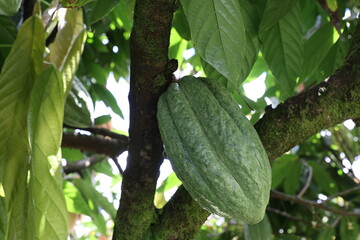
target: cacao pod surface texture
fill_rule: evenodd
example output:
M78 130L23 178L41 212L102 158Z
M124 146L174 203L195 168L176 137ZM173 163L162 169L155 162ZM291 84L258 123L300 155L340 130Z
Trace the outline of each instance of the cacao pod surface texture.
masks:
M159 98L157 114L161 136L164 143L166 153L170 160L176 174L190 194L202 207L211 212L227 218L237 219L250 224L258 223L263 219L269 199L271 184L271 168L267 155L256 131L250 122L242 112L238 105L225 88L216 81L204 78L197 78L187 75L178 82L172 83L164 94Z

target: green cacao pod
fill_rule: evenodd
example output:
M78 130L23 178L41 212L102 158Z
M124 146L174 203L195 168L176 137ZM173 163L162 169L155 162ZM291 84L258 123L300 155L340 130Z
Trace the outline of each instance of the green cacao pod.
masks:
M258 223L263 219L268 201L271 185L271 170L267 155L256 131L227 90L216 81L203 78L197 78L188 75L176 83L172 83L164 94L159 98L157 115L161 136L168 156L175 172L193 198L205 209L220 216L237 219L250 224Z

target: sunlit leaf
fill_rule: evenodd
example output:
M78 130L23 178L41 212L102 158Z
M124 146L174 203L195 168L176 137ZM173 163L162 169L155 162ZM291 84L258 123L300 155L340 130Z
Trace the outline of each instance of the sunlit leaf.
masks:
M112 203L109 202L109 200L96 190L88 181L82 179L78 179L74 181L74 185L78 188L83 195L88 201L90 200L92 201L94 205L94 209L96 209L100 207L106 211L112 218L113 219L115 219L116 213L116 211Z
M66 84L65 85L65 90L66 92L70 91L72 81L79 64L80 58L81 53L82 53L86 36L86 32L85 27L83 23L82 16L82 9L60 9L59 14L58 32L54 41L49 47L50 50L49 61L55 64L56 67L61 71L63 80Z
M65 95L63 83L60 72L53 66L49 66L39 77L36 81L31 95L28 119L30 134L31 157L30 166L29 197L29 212L34 219L34 223L32 230L36 239L57 239L61 240L67 238L67 224L68 216L64 196L62 190L62 173L60 147L62 134Z
M0 147L2 150L0 153L0 181L4 188L6 197L8 220L12 224L8 224L7 235L7 239L24 239L27 224L26 215L27 212L26 207L27 197L26 182L28 169L29 153L28 133L27 132L27 115L30 95L35 79L41 70L43 61L43 53L45 48L44 27L42 21L37 17L30 17L21 27L10 53L5 62L0 77Z
M64 181L64 183L63 190L66 201L67 210L70 212L74 213L83 214L90 216L91 214L91 210L86 201L79 190L74 185L74 184L68 181Z

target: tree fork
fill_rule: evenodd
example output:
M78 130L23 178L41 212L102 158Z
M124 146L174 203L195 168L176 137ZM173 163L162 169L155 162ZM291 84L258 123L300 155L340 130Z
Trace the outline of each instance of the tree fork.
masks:
M171 25L174 8L174 0L136 0L134 14L134 23L130 40L131 62L129 102L130 106L129 151L126 169L123 176L121 201L115 221L115 225L113 239L144 239L156 217L155 210L153 202L157 179L159 175L159 168L163 160L163 148L156 117L156 109L158 98L166 88L167 84L172 79L166 79L166 68L168 61L168 53Z

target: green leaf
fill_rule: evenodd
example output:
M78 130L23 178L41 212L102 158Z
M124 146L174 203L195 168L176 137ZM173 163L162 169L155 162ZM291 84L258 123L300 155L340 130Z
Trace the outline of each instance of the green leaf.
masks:
M66 205L62 189L62 173L60 147L61 144L64 108L65 94L63 83L60 72L52 65L45 69L36 81L31 95L28 118L30 137L31 156L30 167L29 196L29 213L34 219L32 228L32 233L36 239L66 239L68 234L67 229L68 214L66 209Z
M74 185L78 188L85 198L89 201L89 200L93 202L94 209L102 208L103 209L113 218L111 219L115 219L116 214L116 210L113 205L113 204L109 202L109 200L102 195L102 194L97 191L91 183L85 180L81 179L77 179L74 181Z
M184 40L178 33L175 29L176 28L172 28L170 38L169 57L170 59L174 59L178 60L178 63L180 67L183 61L183 52L187 49L188 43L188 41Z
M79 150L80 149L68 148L64 147L60 150L62 150L62 157L67 160L65 161L72 162L77 161L82 159L86 157L85 156L84 153Z
M295 195L297 192L299 188L300 182L301 173L302 169L301 166L301 162L298 160L294 161L286 170L289 174L285 177L284 185L284 189L285 193L292 195Z
M123 0L118 2L120 3L114 8L112 12L110 12L109 17L114 23L116 23L119 28L123 28L126 32L131 32L132 27L133 23L133 13L135 2L135 0Z
M115 98L109 90L104 86L102 86L98 84L94 84L93 83L92 88L99 99L103 101L106 105L107 106L111 108L113 112L120 116L122 118L124 118L121 110L119 107Z
M313 178L314 182L318 185L318 191L323 193L325 194L332 195L338 192L339 191L338 187L336 183L329 173L323 166L316 162L312 161L308 161L307 163L312 167L313 173Z
M243 224L244 236L245 240L271 240L272 238L272 230L271 225L267 216L266 214L264 218L264 219L257 224L252 225L248 224Z
M333 239L334 236L335 238L335 230L333 229L328 229L324 228L326 229L322 229L319 233L316 239L317 240L326 240Z
M0 70L6 58L10 52L12 45L15 40L17 34L17 30L16 26L13 21L9 17L5 16L0 16Z
M26 187L29 156L29 146L27 130L27 116L30 94L36 77L41 71L45 46L44 29L43 22L37 17L31 17L22 25L17 36L10 53L5 62L0 77L0 147L2 150L0 153L0 185L2 184L5 192L8 220L11 224L8 225L7 234L7 239L25 239L25 234L27 222L26 213L27 192Z
M100 20L111 12L121 1L117 0L110 0L106 1L106 5L102 0L95 0L84 6L85 14L85 22L88 26Z
M65 108L64 123L71 126L78 127L89 127L93 126L94 122L94 107L92 99L89 93L85 87L79 79L75 77L72 83L72 87L70 91L66 101Z
M267 30L260 33L264 42L262 51L265 59L269 67L282 89L288 96L292 96L296 82L296 78L300 75L302 67L302 61L304 45L303 43L301 19L301 13L300 2L298 1L289 11L286 15L280 19L270 28L266 28Z
M65 91L68 92L70 91L72 82L79 64L81 54L83 50L84 45L86 36L86 31L83 22L82 18L83 18L81 9L67 9L66 14L59 19L58 28L58 32L54 41L49 47L50 51L49 58L48 56L50 62L54 63L57 68L61 71L63 80L66 84L65 85Z
M6 205L5 198L0 196L0 239L5 239L6 230L7 226L7 222Z
M90 2L95 1L93 0L59 0L59 3L60 1L62 7L67 8L77 8L81 7Z
M341 239L352 240L358 240L360 237L360 229L359 225L357 221L357 218L353 217L344 217L341 219L340 230L340 235Z
M249 50L253 44L245 27L244 13L238 0L231 0L222 2L213 0L205 4L201 1L181 0L182 5L190 27L192 41L193 41L198 53L202 58L230 81L235 86L239 86L250 71L249 63L247 60Z
M294 5L300 1L296 0L267 0L266 6L263 14L261 22L259 28L261 33L262 32L263 32L279 22L280 18L281 19L290 12L291 12Z
M316 71L320 64L326 56L331 48L338 38L337 34L330 23L326 23L321 27L305 42L303 62L304 63L301 75L301 79L305 79L310 76Z
M180 5L178 9L175 13L173 19L173 25L176 30L182 38L188 41L191 39L191 36L189 24L184 13L184 11L180 3L178 4Z
M182 184L180 180L179 180L174 172L172 172L162 183L156 191L159 192L164 192L169 190L173 188L173 187L177 187L181 185Z
M273 161L272 166L272 189L276 188L281 184L288 174L292 174L289 170L294 164L294 163L298 161L298 157L297 155L289 154L285 154L278 158Z
M105 124L111 121L112 118L111 115L103 115L101 116L100 116L95 119L95 123L93 124L97 125L100 125Z
M0 15L6 15L11 16L16 14L20 7L22 2L22 0L0 0Z
M67 209L68 211L73 213L84 214L90 216L92 213L92 211L88 205L87 201L84 198L78 188L75 187L74 184L68 181L64 181L64 183L63 190L66 202Z

